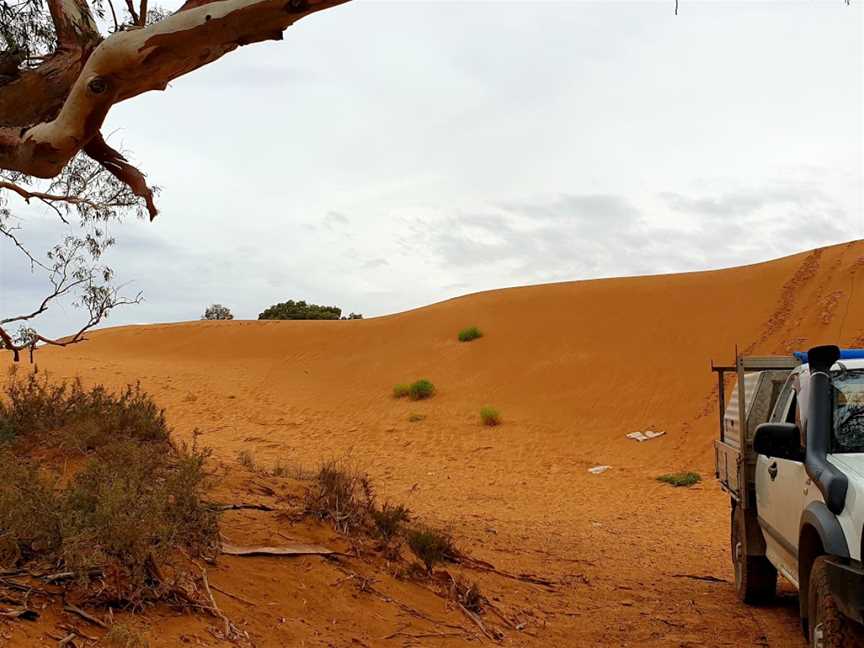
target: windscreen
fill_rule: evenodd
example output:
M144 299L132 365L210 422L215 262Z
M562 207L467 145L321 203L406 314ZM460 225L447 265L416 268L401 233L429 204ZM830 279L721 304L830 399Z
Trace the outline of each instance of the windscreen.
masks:
M864 370L836 373L832 376L833 380L833 437L832 452L864 452Z

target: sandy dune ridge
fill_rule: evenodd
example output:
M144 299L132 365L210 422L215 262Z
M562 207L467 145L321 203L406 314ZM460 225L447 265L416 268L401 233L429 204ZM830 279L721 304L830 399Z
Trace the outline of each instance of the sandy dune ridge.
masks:
M237 467L237 452L248 449L261 466L283 463L314 466L327 457L348 457L372 475L382 498L408 504L422 519L451 528L463 548L505 570L543 575L556 583L551 589L479 573L480 586L525 630L504 629L506 646L641 646L800 645L794 597L786 591L775 606L755 612L736 603L728 557L728 504L711 475L717 415L709 360L729 362L736 347L756 354L782 353L819 343L864 344L864 243L857 241L746 267L710 272L563 283L473 294L405 313L366 320L326 322L197 322L104 329L77 347L38 351L39 371L118 387L138 379L166 410L177 437L188 440L196 427L220 464L223 497L246 498L261 490L260 477ZM383 598L360 591L325 559L224 559L212 579L256 605L220 595L220 604L247 627L257 646L452 646L480 639L420 620ZM218 645L204 629L211 620L185 618L155 610L148 619L159 627L154 645ZM435 596L379 575L379 587L393 598L456 625L466 620ZM291 531L272 520L234 512L226 518L226 534L272 543ZM439 388L435 398L418 403L391 398L393 384L428 377ZM706 481L692 489L674 489L656 482L656 475L677 470L698 470ZM15 628L8 646L52 645L35 625L25 632ZM482 426L478 411L486 404L500 409L505 423L496 429ZM486 335L471 343L458 343L456 333L467 325L478 325ZM626 438L626 433L647 429L665 431L665 436L640 444ZM310 540L340 542L318 528ZM612 469L596 476L587 469L603 463Z

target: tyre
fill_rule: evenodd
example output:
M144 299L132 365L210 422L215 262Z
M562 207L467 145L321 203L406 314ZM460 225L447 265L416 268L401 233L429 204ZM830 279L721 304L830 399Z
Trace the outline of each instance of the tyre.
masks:
M731 519L731 551L737 595L742 602L753 605L764 603L769 601L776 595L777 571L765 556L752 556L747 554L746 531L746 520L744 512L737 506L733 504Z
M828 586L826 559L823 555L814 561L810 577L808 600L809 643L812 648L864 648L864 631L861 626L843 615L837 605Z

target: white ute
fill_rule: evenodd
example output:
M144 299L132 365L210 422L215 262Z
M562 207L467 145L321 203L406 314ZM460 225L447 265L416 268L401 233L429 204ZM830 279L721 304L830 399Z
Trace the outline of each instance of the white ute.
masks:
M864 351L823 346L789 356L763 357L737 356L735 366L711 367L717 372L720 404L720 438L715 444L717 477L731 499L731 550L739 599L749 604L764 603L775 595L778 572L799 590L801 626L810 645L819 648L852 648L864 645L864 570L862 566L862 528L864 524ZM737 373L737 385L726 404L725 389L726 373Z

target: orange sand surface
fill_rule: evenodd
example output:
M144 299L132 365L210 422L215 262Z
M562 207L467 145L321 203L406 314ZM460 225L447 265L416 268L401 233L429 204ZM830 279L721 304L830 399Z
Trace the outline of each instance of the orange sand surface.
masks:
M38 370L118 387L137 380L166 409L177 438L189 440L196 427L219 467L222 501L276 501L269 479L238 465L237 453L247 449L260 467L280 464L313 467L328 458L347 458L373 476L380 498L408 505L421 520L451 529L461 549L508 572L536 574L554 582L548 587L486 573L469 574L520 630L485 615L511 646L801 646L795 594L786 586L775 605L753 610L736 601L728 552L728 500L713 480L713 442L717 429L716 392L709 360L730 363L735 349L762 354L786 352L819 343L864 344L864 242L853 242L752 266L710 272L552 284L474 294L405 313L366 320L322 322L199 322L114 328L96 332L83 345L37 352ZM247 601L216 592L220 607L261 646L446 646L493 643L452 606L420 585L394 579L380 566L359 560L339 565L322 558L221 558L210 580ZM233 541L283 543L285 536L337 545L343 541L325 526L295 526L259 511L226 513L223 533ZM206 629L215 620L156 609L139 620L154 646L221 645ZM0 624L0 646L57 646L47 635L55 618L47 613L39 623ZM416 402L391 397L394 384L428 377L439 389L432 400ZM700 471L704 481L692 489L675 489L655 481L659 474L681 470ZM504 425L484 428L478 414L484 404L500 409ZM641 444L625 438L626 433L647 429L665 431L665 436ZM458 330L477 324L485 336L468 344L456 341ZM362 570L369 572L374 592L357 585ZM589 474L589 467L611 465L604 474Z

